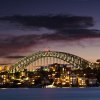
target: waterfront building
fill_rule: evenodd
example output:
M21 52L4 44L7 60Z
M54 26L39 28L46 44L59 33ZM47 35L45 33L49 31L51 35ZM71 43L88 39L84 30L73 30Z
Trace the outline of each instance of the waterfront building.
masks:
M77 74L76 76L73 72L70 76L70 85L73 86L78 86L78 81Z
M88 85L91 86L97 86L97 78L89 78L88 81Z
M78 77L78 85L81 86L87 86L87 78L83 77Z

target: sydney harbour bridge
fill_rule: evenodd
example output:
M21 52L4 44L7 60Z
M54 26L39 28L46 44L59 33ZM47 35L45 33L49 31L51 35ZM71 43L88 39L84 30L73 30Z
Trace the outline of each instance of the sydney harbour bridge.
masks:
M19 61L12 65L11 66L9 71L13 73L22 71L27 68L32 70L33 69L34 69L39 66L44 66L55 63L64 64L69 64L73 66L75 68L85 68L89 67L91 68L95 67L95 64L80 57L73 54L63 52L53 51L38 51L40 52L36 52L19 60Z

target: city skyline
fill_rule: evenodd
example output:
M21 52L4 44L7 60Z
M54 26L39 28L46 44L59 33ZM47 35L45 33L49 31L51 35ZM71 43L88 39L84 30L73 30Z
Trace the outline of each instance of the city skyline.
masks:
M63 1L57 0L27 0L21 0L23 1L17 0L8 0L10 1L5 0L1 0L0 3L0 64L10 64L15 62L19 59L16 58L20 58L29 55L35 51L42 51L46 48L48 48L52 51L60 51L73 54L81 57L87 60L92 62L96 62L97 59L100 59L99 53L100 51L100 16L99 12L100 6L99 7L100 1L96 0L61 0Z

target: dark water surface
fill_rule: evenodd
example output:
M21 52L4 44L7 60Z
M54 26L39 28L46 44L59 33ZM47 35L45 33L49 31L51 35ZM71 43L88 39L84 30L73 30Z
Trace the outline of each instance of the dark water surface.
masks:
M28 89L21 88L15 89L16 88L6 89L0 89L0 100L100 100L100 88L98 87L96 88L50 88L52 89L44 88L28 88L30 89L26 88Z

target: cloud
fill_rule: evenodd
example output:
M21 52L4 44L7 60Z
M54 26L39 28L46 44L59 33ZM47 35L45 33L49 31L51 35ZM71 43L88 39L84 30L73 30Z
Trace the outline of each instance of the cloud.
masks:
M50 40L48 39L53 40L57 40L57 39L61 40L64 39L65 41L66 37L68 39L72 39L74 38L75 40L80 39L87 38L100 37L100 33L99 30L93 30L88 28L94 25L93 17L92 19L92 17L82 16L78 16L62 15L54 15L56 16L50 15L46 15L48 16L11 16L1 17L0 20L5 22L5 21L9 22L13 26L12 29L16 27L15 33L18 35L22 35L35 34L34 37L38 38L37 34L38 35L44 39L44 38ZM26 37L22 38L18 40L17 39L17 43L22 42L20 41L24 41L23 39ZM30 40L26 41L28 42L31 42L31 39ZM16 32L16 30L18 30L20 30L17 33ZM9 23L8 25L10 26ZM23 33L22 31L23 29ZM15 22L15 25L14 24ZM33 36L31 37L32 38ZM15 38L14 39L15 41ZM23 44L24 46L24 43Z
M7 36L9 37L5 36L6 37L2 36L0 38L0 56L6 56L13 53L18 52L27 52L31 47L36 48L37 45L41 45L41 44L49 42L47 41L51 41L55 42L60 41L66 43L67 46L67 42L78 41L83 39L92 38L100 38L100 34L95 30L79 29L81 30L64 30L60 32L51 34L41 34L43 35L39 34L41 35L36 34L38 35L34 34L29 35L13 36L11 37Z
M59 34L61 34L69 38L75 39L75 40L79 39L90 38L99 38L100 36L100 31L99 30L89 29L66 29L68 30L63 30L59 31Z
M32 46L33 46L37 44L36 39L40 38L35 35L29 35L27 38L27 35L23 36L14 36L10 37L9 35L7 36L1 36L0 39L0 56L4 56L17 52L27 52L28 49Z
M76 44L80 46L84 44L83 43L81 44L80 40L96 38L100 38L100 31L90 28L88 28L94 25L94 22L92 17L76 16L63 16L59 15L55 16L51 16L47 15L49 16L8 16L0 18L0 21L9 22L9 26L14 24L15 22L15 26L14 27L10 27L10 30L14 29L18 30L19 34L5 34L4 36L0 30L0 57L5 57L8 59L16 59L24 56L19 55L21 56L15 56L17 55L12 56L12 54L17 53L28 53L31 48L35 49L38 46L42 44L48 44L50 41L55 43L59 42L63 42L65 44L63 45L68 45L68 42L72 42L77 41ZM6 27L2 29L6 31ZM30 29L33 32L29 33ZM22 32L23 30L23 33L26 32L25 34L22 34ZM7 27L8 31L9 29L9 27ZM91 44L95 45L91 42L90 44ZM37 33L36 31L37 29ZM2 27L2 24L1 25Z
M10 65L12 63L0 63L0 66L5 65Z
M13 59L17 59L25 57L26 56L15 55L17 56L6 56L6 58Z
M29 28L34 28L32 27L36 28L39 27L37 28L44 27L50 29L54 29L58 30L66 28L86 28L94 25L93 18L91 17L77 16L61 15L52 16L46 15L48 16L11 16L1 17L0 20L3 21L9 21L11 23L19 23L21 27L23 26Z

